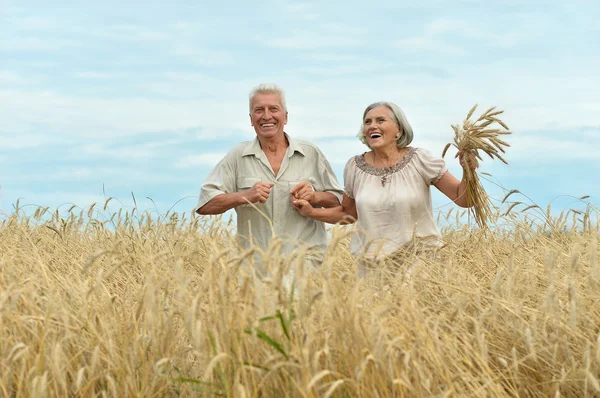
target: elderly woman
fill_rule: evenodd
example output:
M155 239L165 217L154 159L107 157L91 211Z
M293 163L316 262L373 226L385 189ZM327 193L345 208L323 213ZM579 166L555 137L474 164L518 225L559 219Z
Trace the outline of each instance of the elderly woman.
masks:
M345 192L341 206L329 208L314 208L306 201L292 198L293 205L303 216L329 223L350 223L357 221L357 232L353 237L350 247L352 254L364 258L359 264L359 274L363 277L370 267L379 264L381 259L398 259L398 254L409 250L422 254L435 253L443 244L442 238L433 218L430 186L433 185L459 206L466 207L464 180L460 181L448 171L443 160L422 149L409 146L413 139L413 132L402 110L395 104L388 102L378 102L368 106L364 111L362 127L358 137L369 147L371 151L353 157L347 162L344 172Z

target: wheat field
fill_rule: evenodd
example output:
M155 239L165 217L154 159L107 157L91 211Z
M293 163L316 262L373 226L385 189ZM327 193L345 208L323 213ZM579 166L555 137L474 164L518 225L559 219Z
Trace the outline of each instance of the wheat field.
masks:
M537 208L496 218L487 232L464 225L456 212L439 216L449 225L443 232L447 245L436 260L421 259L409 280L391 272L374 281L355 278L356 262L347 250L351 228L333 227L327 259L316 272L305 269L305 253L301 249L287 257L277 254L278 241L267 251L236 251L230 225L217 218L197 218L175 213L161 215L135 211L111 212L105 204L61 213L39 208L35 212L18 209L0 222L0 395L7 397L116 397L222 396L249 397L395 397L412 396L459 397L571 397L600 396L600 283L598 210L591 205L584 211L567 211L556 217ZM260 282L249 279L243 261L261 255L273 271L273 276ZM294 268L299 279L291 291L282 287L282 272Z

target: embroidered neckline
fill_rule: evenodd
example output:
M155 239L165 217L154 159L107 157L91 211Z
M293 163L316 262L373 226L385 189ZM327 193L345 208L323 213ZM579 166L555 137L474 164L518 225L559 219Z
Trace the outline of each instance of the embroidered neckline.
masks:
M392 174L397 172L406 166L411 160L413 156L417 149L413 147L408 147L408 151L405 153L404 157L395 164L391 166L379 168L373 166L368 164L365 160L365 153L355 156L355 161L358 168L367 173L375 176L382 177L386 177Z

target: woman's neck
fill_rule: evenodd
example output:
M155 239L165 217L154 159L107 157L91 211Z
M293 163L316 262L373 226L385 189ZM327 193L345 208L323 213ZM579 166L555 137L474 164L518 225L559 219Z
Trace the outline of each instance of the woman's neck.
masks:
M389 148L382 148L373 150L373 167L388 167L392 166L397 163L403 150L398 148L396 146Z

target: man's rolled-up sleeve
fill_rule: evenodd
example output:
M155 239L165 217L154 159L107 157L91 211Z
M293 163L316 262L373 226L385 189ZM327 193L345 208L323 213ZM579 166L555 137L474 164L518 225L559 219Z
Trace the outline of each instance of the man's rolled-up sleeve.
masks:
M231 161L231 157L228 155L214 167L206 178L201 187L198 202L194 210L194 213L215 197L219 195L234 192L236 191L234 169Z

